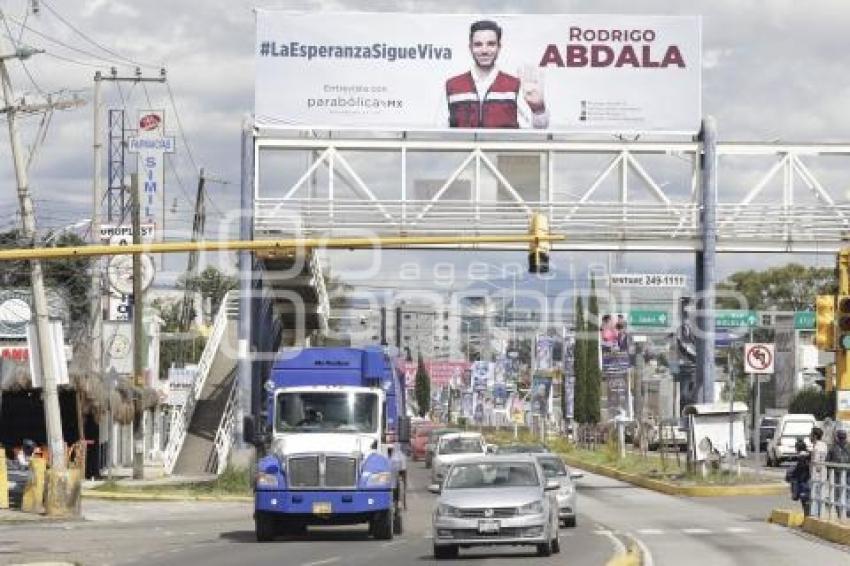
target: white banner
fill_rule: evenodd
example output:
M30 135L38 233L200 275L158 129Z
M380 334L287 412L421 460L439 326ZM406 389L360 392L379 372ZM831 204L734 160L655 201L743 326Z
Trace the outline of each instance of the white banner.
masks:
M130 138L128 148L130 152L137 154L137 164L139 191L139 198L141 210L142 222L159 226L164 226L165 203L164 182L164 153L172 153L175 147L174 138L165 136L164 115L164 110L144 110L139 113L138 124L138 135Z
M665 132L694 134L699 128L701 116L701 21L699 17L627 15L547 14L523 15L455 15L396 13L298 13L257 9L255 112L258 125L332 129L439 130L450 128L529 129L563 132L619 133Z
M683 288L687 287L687 276L676 274L610 274L611 287L672 287Z

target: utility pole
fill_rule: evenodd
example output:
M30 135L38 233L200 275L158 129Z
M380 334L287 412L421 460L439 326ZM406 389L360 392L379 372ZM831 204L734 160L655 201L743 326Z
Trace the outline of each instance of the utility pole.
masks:
M48 481L48 514L63 515L69 511L67 496L72 490L67 489L67 469L57 385L57 377L54 371L52 337L50 332L47 302L41 260L31 260L31 284L36 338L40 364L43 375L43 401L48 444L51 458L52 481ZM28 174L22 153L17 125L17 113L21 110L13 99L13 91L6 64L7 59L25 59L38 52L32 48L20 47L12 55L0 55L0 75L9 132L21 213L23 238L35 244L36 226L32 200L28 186Z
M134 385L138 388L144 387L144 377L143 342L144 338L143 323L143 297L141 255L137 253L132 255L133 281L133 306L132 310L133 332L133 367ZM133 427L133 479L144 479L144 416L142 400L138 395L135 400ZM131 178L130 190L131 194L132 212L133 244L141 244L140 207L138 191L138 178L135 173Z
M101 74L99 70L95 75L94 82L93 113L93 183L90 240L94 245L99 244L99 230L100 222L102 186L102 167L101 116L100 109L102 105ZM89 318L91 345L90 374L88 379L99 379L102 375L102 321L103 317L102 302L101 258L94 258L91 263ZM108 428L108 437L112 437L112 427L110 422ZM107 467L111 468L111 456L107 462Z
M180 332L184 333L188 332L191 326L194 301L194 291L190 283L193 278L197 273L199 251L194 251L189 254L186 278L186 287L184 291L184 296L181 309ZM205 182L204 169L200 168L198 187L197 189L191 241L196 242L203 237L205 222ZM185 349L181 349L181 358L185 352Z

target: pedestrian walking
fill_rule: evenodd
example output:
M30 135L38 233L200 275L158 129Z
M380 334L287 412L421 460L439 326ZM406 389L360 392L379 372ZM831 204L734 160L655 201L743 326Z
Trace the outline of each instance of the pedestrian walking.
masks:
M804 516L809 516L811 512L811 466L810 468L811 456L803 438L799 438L795 444L795 448L797 455L797 460L795 466L786 473L786 480L790 483L791 495L793 501L800 501Z
M810 439L812 444L811 457L811 498L814 503L814 516L820 516L825 484L828 476L825 464L828 452L828 446L823 440L823 430L818 427L813 427L810 435Z

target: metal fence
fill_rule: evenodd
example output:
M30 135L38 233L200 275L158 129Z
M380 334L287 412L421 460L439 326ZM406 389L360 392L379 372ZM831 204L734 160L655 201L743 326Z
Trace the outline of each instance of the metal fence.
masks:
M813 465L811 484L812 515L819 518L843 521L850 521L850 464L843 464L826 462Z

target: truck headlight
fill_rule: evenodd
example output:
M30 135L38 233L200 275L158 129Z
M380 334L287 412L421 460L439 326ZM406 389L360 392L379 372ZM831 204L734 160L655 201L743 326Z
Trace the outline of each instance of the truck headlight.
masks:
M385 472L372 473L365 476L365 483L367 487L381 487L390 486L392 479L392 473L387 471Z
M519 515L537 515L543 513L543 505L542 501L534 501L530 503L519 507L518 512Z
M278 480L277 475L260 472L256 474L256 487L278 487Z
M445 504L439 504L437 507L437 515L444 517L460 517L459 509L453 506Z

